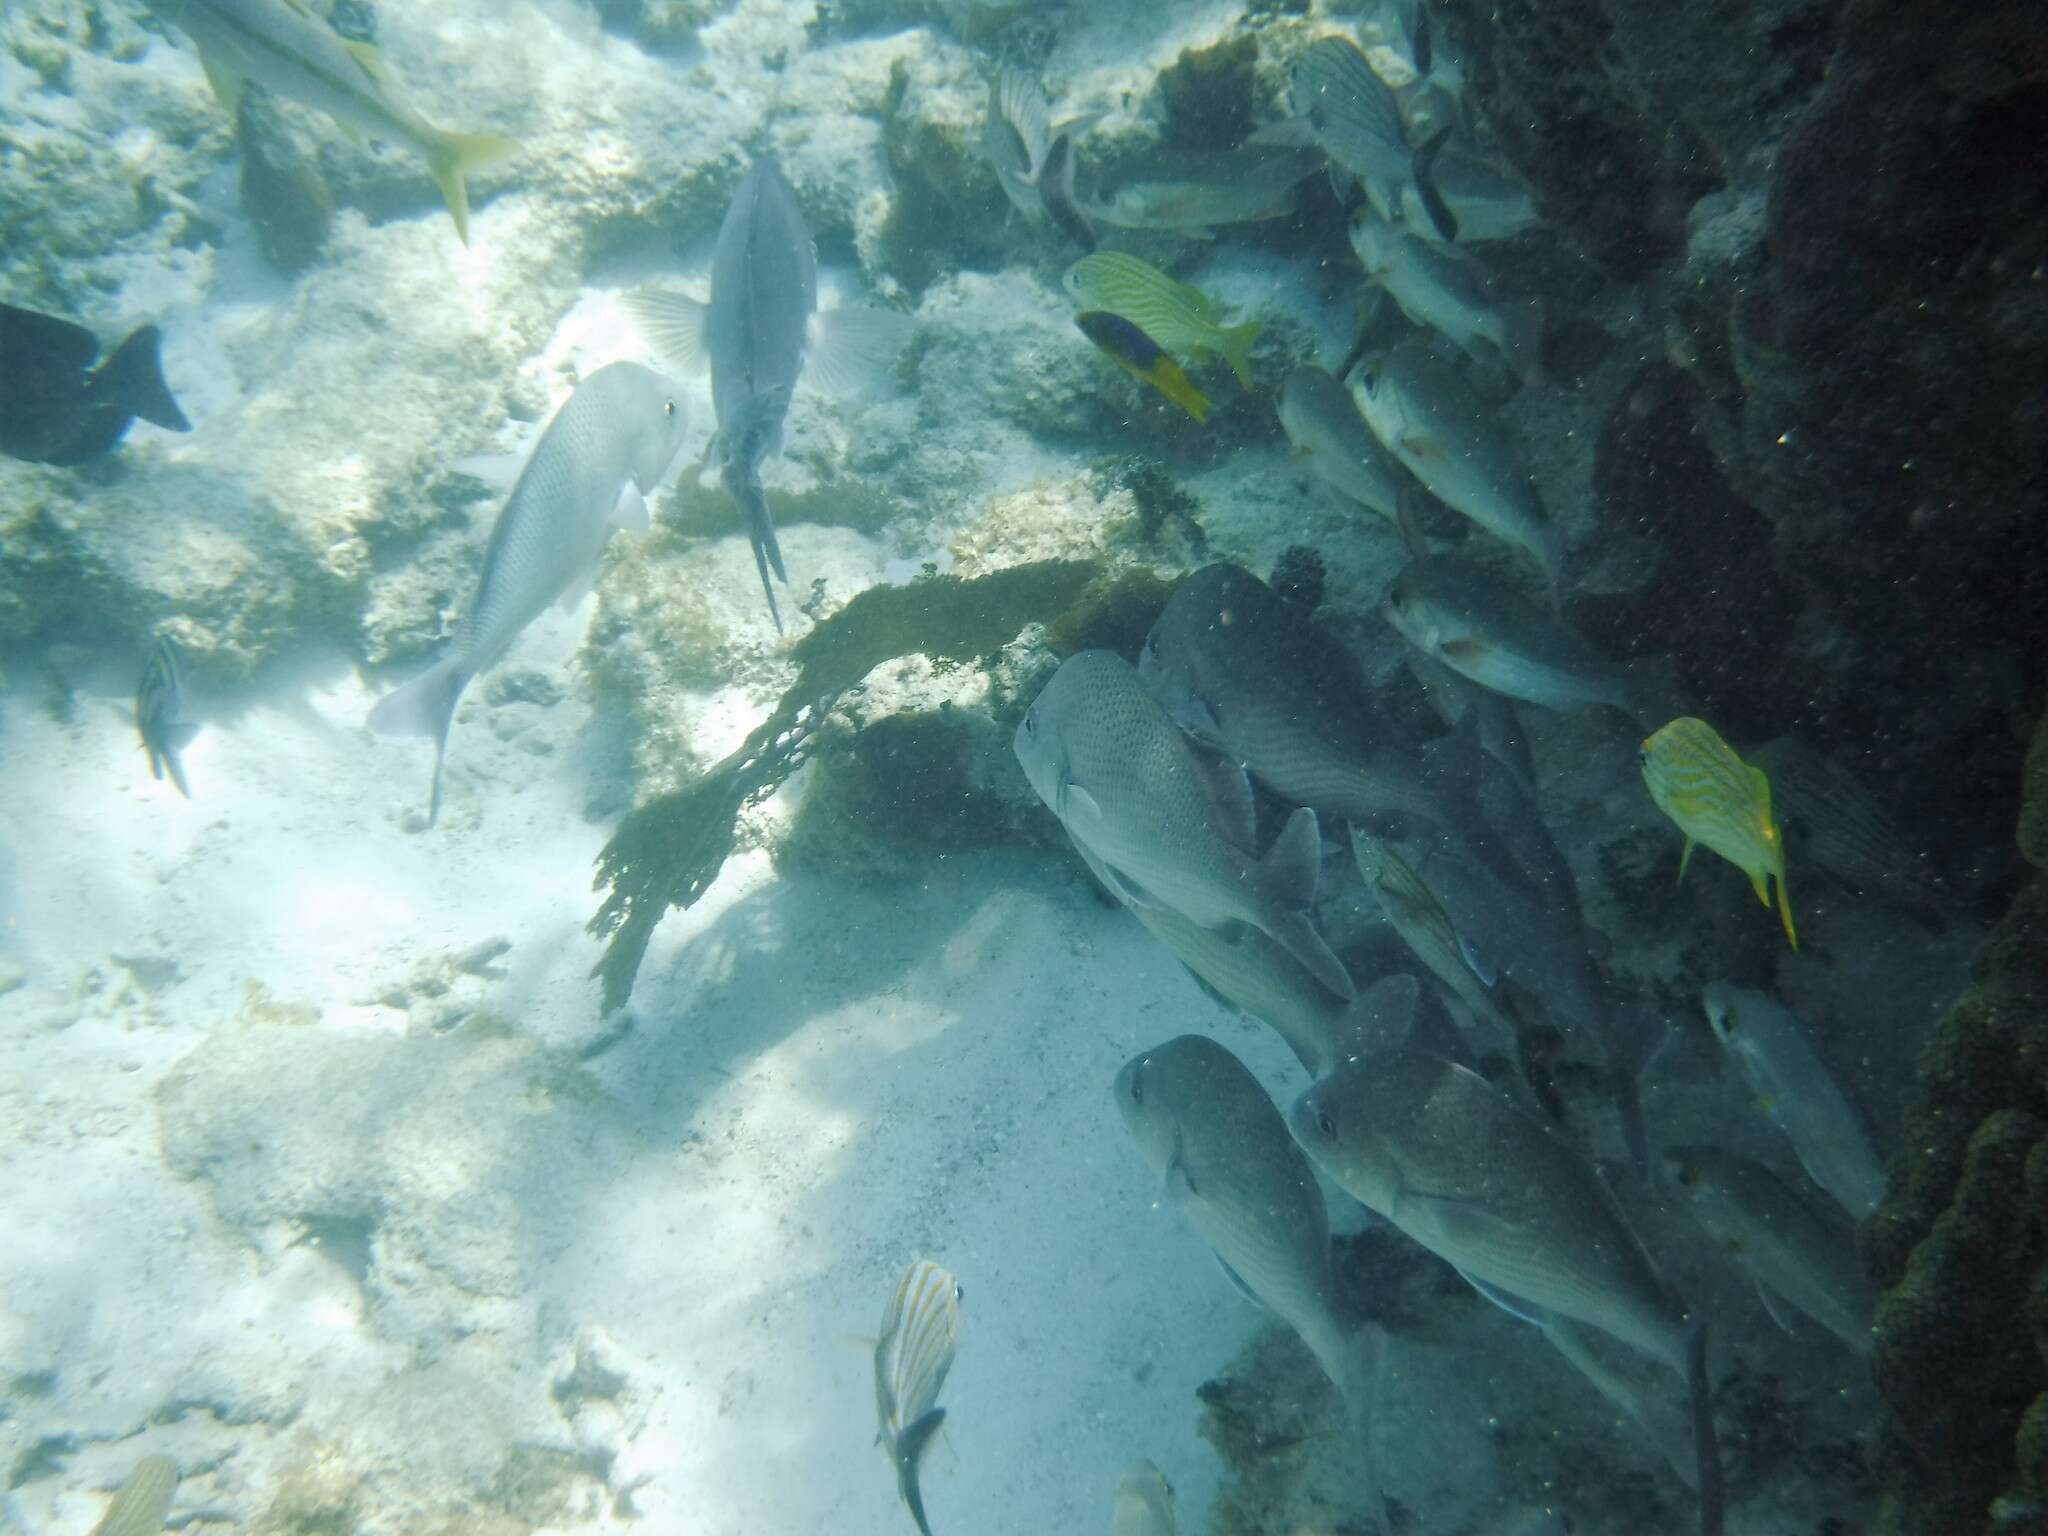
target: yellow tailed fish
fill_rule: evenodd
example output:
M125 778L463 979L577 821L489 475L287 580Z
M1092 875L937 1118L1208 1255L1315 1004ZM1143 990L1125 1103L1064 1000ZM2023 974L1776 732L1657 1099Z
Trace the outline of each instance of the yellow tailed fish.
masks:
M899 1492L923 1536L931 1536L918 1481L922 1457L947 1413L935 1404L957 1349L962 1289L951 1274L930 1260L917 1260L907 1267L885 1312L873 1359L879 1427L877 1442L884 1447L897 1472Z
M1678 717L1644 741L1641 758L1643 777L1655 803L1687 837L1679 871L1681 881L1696 844L1703 844L1744 871L1764 906L1772 906L1768 879L1777 881L1777 904L1787 936L1795 951L1799 945L1786 891L1784 836L1772 815L1770 781L1765 773L1745 762L1709 724L1694 717Z
M1063 283L1081 311L1106 311L1130 321L1168 353L1216 354L1228 363L1242 386L1250 388L1249 352L1262 326L1257 320L1236 325L1221 325L1219 308L1198 289L1179 283L1146 262L1118 252L1098 251L1079 259L1065 274Z
M1213 403L1194 386L1180 366L1143 330L1121 315L1099 310L1078 314L1075 322L1092 343L1120 367L1147 384L1192 416L1201 425Z

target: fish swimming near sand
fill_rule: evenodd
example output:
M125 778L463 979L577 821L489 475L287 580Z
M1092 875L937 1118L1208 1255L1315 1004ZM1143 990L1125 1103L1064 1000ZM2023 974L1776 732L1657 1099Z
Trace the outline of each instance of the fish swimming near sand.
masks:
M1081 312L1109 312L1130 321L1163 350L1176 356L1217 356L1226 361L1243 387L1251 388L1249 353L1262 325L1256 320L1233 325L1224 324L1219 307L1198 289L1178 282L1144 261L1118 252L1102 251L1080 258L1064 275L1063 284Z
M1824 1211L1806 1203L1767 1166L1712 1146L1679 1146L1663 1153L1664 1172L1703 1229L1752 1276L1771 1315L1783 1322L1771 1298L1776 1297L1828 1329L1859 1355L1874 1351L1874 1297L1857 1246L1855 1228L1831 1208Z
M646 496L657 487L680 450L685 422L675 383L637 364L620 362L601 368L584 379L544 429L495 522L475 589L444 655L429 670L377 702L366 723L376 733L431 736L437 745L428 824L438 820L447 737L457 703L471 678L498 662L520 632L558 599L570 607L590 588L613 527L647 528Z
M1355 503L1375 513L1392 528L1399 529L1401 489L1413 479L1365 424L1345 386L1320 367L1302 366L1290 371L1279 394L1278 413L1282 428L1296 452L1316 477Z
M760 476L764 463L781 451L786 415L799 380L834 392L855 393L879 387L911 328L902 316L850 306L818 312L815 250L793 192L772 156L751 163L722 221L713 256L708 304L674 291L643 289L624 300L666 365L683 374L709 370L717 431L707 455L741 512L772 619L779 633L783 628L772 582L789 580Z
M1127 1466L1120 1477L1113 1504L1111 1536L1175 1536L1175 1494L1171 1485L1152 1461L1141 1459Z
M176 645L167 637L161 637L153 644L138 685L135 706L136 725L153 779L162 780L167 775L182 797L191 798L179 753L196 737L199 727L180 718L183 708L183 671Z
M1042 83L1034 76L1014 68L1004 68L992 79L983 143L998 180L1011 204L1029 220L1048 219L1084 250L1093 250L1096 241L1075 195L1073 142L1102 115L1090 112L1053 126Z
M1019 761L1038 796L1107 873L1118 898L1135 907L1166 905L1204 927L1249 922L1276 940L1337 996L1347 1001L1357 994L1349 975L1314 926L1312 911L1319 870L1320 842L1314 810L1298 808L1264 857L1258 855L1251 788L1242 767L1192 744L1150 694L1135 670L1111 651L1089 650L1068 658L1025 713L1012 742Z
M1331 1271L1328 1214L1314 1173L1265 1089L1229 1049L1204 1036L1182 1035L1135 1056L1117 1074L1113 1090L1124 1124L1156 1177L1163 1179L1165 1204L1187 1221L1214 1252L1234 1284L1295 1330L1342 1396L1351 1415L1365 1512L1376 1521L1381 1511L1372 1436L1373 1403L1382 1337L1377 1327L1349 1315L1340 1303Z
M1433 495L1487 533L1528 553L1542 570L1555 607L1558 601L1566 548L1537 495L1518 439L1509 424L1477 395L1461 370L1410 341L1363 362L1350 376L1357 409L1380 441Z
M1088 311L1076 315L1076 326L1106 356L1126 372L1145 383L1185 411L1200 424L1205 424L1212 403L1192 382L1179 364L1136 324L1124 317L1107 311Z
M124 1481L101 1521L93 1529L91 1536L160 1536L179 1481L178 1465L168 1456L154 1455L142 1458Z
M1654 803L1685 835L1678 876L1682 881L1695 847L1703 844L1747 874L1758 899L1767 909L1772 905L1770 881L1775 879L1778 911L1788 940L1796 951L1798 939L1786 892L1786 856L1783 836L1772 813L1770 780L1763 771L1745 762L1707 722L1682 715L1654 733L1641 746L1641 771Z
M1870 1218L1887 1191L1887 1175L1864 1121L1817 1050L1803 1021L1768 994L1718 981L1703 989L1702 1002L1708 1023L1765 1112L1786 1135L1806 1173L1858 1222Z
M152 0L154 11L192 37L217 97L232 118L237 110L247 82L252 81L285 98L324 113L349 130L404 146L421 155L441 192L460 239L468 244L470 214L465 174L514 154L519 146L508 138L457 133L438 128L405 103L375 47L345 38L297 0Z
M17 459L66 467L86 463L114 451L137 418L173 432L189 432L190 424L170 392L161 368L159 331L151 324L136 329L103 362L95 333L67 320L0 303L0 452Z
M919 1482L922 1460L947 1413L936 1402L957 1352L963 1291L952 1274L929 1260L916 1260L906 1268L884 1314L873 1357L874 1379L879 1427L877 1438L897 1473L899 1492L922 1536L931 1536Z
M1525 1113L1500 1089L1463 1067L1415 1051L1366 1065L1342 1067L1302 1092L1288 1121L1302 1147L1340 1186L1454 1267L1490 1300L1539 1326L1558 1316L1593 1326L1671 1367L1686 1380L1693 1413L1702 1536L1720 1536L1724 1513L1703 1320L1690 1315L1637 1238L1600 1173L1557 1133Z
M1399 208L1405 189L1413 186L1439 232L1447 240L1457 238L1457 223L1431 181L1431 164L1444 139L1439 138L1418 149L1411 146L1399 104L1394 94L1351 39L1328 35L1315 41L1297 57L1289 73L1290 102L1295 118L1336 167L1359 180L1373 204L1390 217ZM1293 136L1284 131L1265 134L1269 141Z
M1517 378L1532 382L1541 379L1541 314L1533 305L1497 298L1487 277L1475 260L1454 246L1424 240L1367 209L1351 224L1351 244L1369 278L1383 287L1412 322L1441 335L1475 358L1503 363ZM1542 562L1555 557L1546 523L1531 522L1532 531L1522 531L1521 522L1541 515L1516 502L1518 539ZM1430 429L1411 425L1403 429L1413 433Z

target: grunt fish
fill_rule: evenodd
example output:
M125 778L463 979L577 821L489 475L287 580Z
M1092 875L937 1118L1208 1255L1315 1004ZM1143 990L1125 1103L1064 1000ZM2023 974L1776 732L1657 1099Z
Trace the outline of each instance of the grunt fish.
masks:
M407 147L421 155L444 198L460 239L467 245L469 212L465 174L515 153L519 146L511 139L448 132L419 116L400 96L375 47L345 38L296 0L152 0L157 13L186 32L197 46L208 78L223 107L233 117L248 81L323 113L349 129Z
M1456 221L1459 244L1470 245L1510 239L1543 223L1528 187L1481 156L1450 145L1431 164L1431 182ZM1404 187L1397 211L1399 226L1417 238L1434 241L1442 238L1416 187Z
M1928 866L1887 811L1852 772L1790 735L1769 742L1751 755L1751 763L1766 775L1772 787L1774 810L1788 845L1795 845L1803 860L1817 866L1857 893L1915 910L1930 910L1937 901L1936 883Z
M1663 1168L1702 1228L1749 1272L1774 1319L1780 1317L1770 1298L1773 1294L1832 1332L1859 1355L1874 1351L1874 1299L1850 1223L1812 1208L1766 1166L1711 1146L1680 1146L1664 1152Z
M1204 1036L1182 1035L1131 1058L1115 1078L1115 1097L1127 1129L1154 1173L1164 1179L1164 1199L1213 1250L1233 1283L1294 1329L1338 1389L1352 1417L1368 1514L1377 1516L1381 1507L1372 1444L1372 1406L1381 1342L1378 1328L1348 1316L1340 1306L1331 1273L1328 1213L1313 1171L1264 1088L1231 1051Z
M1325 370L1310 365L1292 369L1283 384L1278 403L1278 415L1286 436L1316 477L1398 529L1400 520L1398 502L1402 486L1411 483L1411 476L1368 429L1345 387Z
M1074 192L1073 141L1102 115L1094 112L1052 126L1043 86L1036 76L1008 67L992 78L983 145L1003 189L1013 206L1029 220L1049 219L1085 250L1094 249L1094 235L1080 211Z
M1294 213L1297 185L1321 168L1321 158L1303 151L1290 154L1222 157L1180 168L1179 173L1126 181L1106 200L1089 205L1086 212L1099 222L1127 229L1166 230L1193 238L1208 239L1216 226L1266 221Z
M1702 1002L1708 1022L1764 1110L1786 1135L1807 1174L1859 1222L1868 1218L1882 1201L1887 1187L1886 1171L1862 1119L1812 1043L1809 1032L1796 1015L1765 993L1716 981L1703 991Z
M1351 225L1350 241L1368 277L1382 286L1412 323L1443 335L1463 351L1483 361L1497 360L1524 381L1536 382L1541 376L1541 315L1532 305L1504 303L1496 298L1478 264L1451 245L1427 242L1367 209ZM1552 553L1539 508L1532 526L1540 532L1515 539L1546 564ZM1426 387L1418 376L1415 387Z
M135 707L136 724L153 778L161 781L167 774L181 796L190 799L189 786L178 754L197 736L199 726L179 719L183 706L182 668L176 647L168 637L160 637L152 647L138 686Z
M645 496L659 485L681 446L685 420L672 382L636 364L620 362L601 368L582 380L543 431L493 527L478 582L445 655L424 673L378 701L366 722L376 733L431 736L437 745L428 824L438 820L447 737L457 703L471 678L498 662L520 632L558 599L570 607L589 589L613 527L647 528Z
M1308 134L1338 168L1357 178L1376 207L1391 215L1399 206L1405 189L1412 186L1444 239L1457 238L1456 219L1436 191L1431 179L1431 162L1443 139L1417 150L1411 147L1397 98L1353 42L1342 36L1326 36L1315 41L1296 58L1289 75L1291 107Z
M922 1536L931 1536L919 1482L922 1458L947 1414L936 1402L957 1351L963 1290L950 1273L928 1260L916 1260L907 1267L885 1311L874 1353L874 1378L879 1429L877 1439L897 1473L899 1492Z
M1203 927L1248 921L1279 942L1332 991L1347 1001L1356 995L1351 978L1313 925L1312 912L1321 852L1314 811L1297 809L1266 856L1257 857L1251 788L1241 768L1194 747L1147 692L1136 672L1111 651L1081 651L1065 662L1023 716L1013 747L1032 787L1069 832L1105 869L1119 898L1136 907L1169 906Z
M1540 1326L1557 1316L1594 1326L1670 1366L1686 1379L1692 1403L1702 1536L1719 1536L1724 1502L1715 1440L1704 1321L1690 1316L1638 1240L1600 1174L1558 1134L1522 1112L1503 1092L1465 1068L1413 1051L1364 1067L1344 1067L1313 1085L1296 1100L1288 1120L1303 1148L1340 1186L1456 1268L1490 1300Z
M1140 328L1125 317L1105 311L1091 311L1076 315L1076 324L1085 336L1117 365L1184 410L1202 425L1213 403L1196 388L1179 364Z
M1361 364L1352 376L1352 393L1361 415L1385 447L1436 497L1489 534L1528 553L1542 570L1556 607L1566 549L1536 494L1520 446L1510 427L1472 391L1461 372L1416 344L1406 343Z
M1778 908L1788 940L1796 951L1798 940L1786 892L1784 840L1772 813L1770 781L1763 771L1745 763L1708 723L1693 717L1679 717L1651 735L1641 746L1641 771L1654 803L1686 837L1678 874L1682 881L1695 847L1702 843L1747 874L1759 900L1768 909L1772 904L1768 881L1775 877Z
M1141 1459L1130 1464L1120 1476L1113 1509L1111 1536L1175 1536L1175 1494L1171 1485L1152 1461Z
M62 466L83 464L114 451L138 417L172 432L188 432L191 426L171 394L161 369L160 334L153 324L139 327L95 367L101 344L92 332L67 320L0 303L0 453L26 461Z
M1354 859L1367 888L1411 952L1477 1020L1493 1027L1507 1040L1515 1040L1521 1027L1495 992L1493 979L1482 975L1474 952L1437 896L1391 845L1354 824L1351 830Z
M1219 307L1198 289L1177 282L1146 262L1118 252L1102 251L1080 258L1064 275L1063 284L1081 312L1109 312L1128 320L1167 353L1209 355L1224 358L1243 387L1250 388L1249 353L1262 325L1256 320L1234 325L1222 325Z
M139 1461L121 1486L100 1522L94 1527L91 1536L160 1536L179 1481L177 1465L169 1456L151 1455Z

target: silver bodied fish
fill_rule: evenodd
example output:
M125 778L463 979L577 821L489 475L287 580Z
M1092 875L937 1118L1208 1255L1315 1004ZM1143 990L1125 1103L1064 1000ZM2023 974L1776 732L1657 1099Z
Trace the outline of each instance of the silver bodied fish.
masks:
M1316 477L1349 499L1379 515L1392 527L1399 528L1398 500L1402 487L1413 482L1406 468L1394 459L1366 426L1344 385L1326 371L1314 366L1300 366L1291 371L1282 385L1278 406L1279 420L1288 439Z
M1616 1343L1599 1330L1557 1317L1541 1329L1543 1336L1658 1454L1688 1488L1697 1491L1697 1470L1693 1428L1687 1407L1670 1393L1671 1378L1651 1359Z
M1784 1131L1807 1174L1858 1222L1868 1218L1883 1199L1887 1183L1885 1170L1860 1116L1813 1045L1806 1027L1791 1011L1764 992L1717 982L1703 990L1702 1001L1708 1022L1767 1114Z
M1490 534L1528 553L1544 572L1555 606L1565 554L1562 540L1538 499L1519 443L1509 426L1475 394L1459 370L1411 342L1364 361L1352 376L1352 394L1360 412L1378 439L1434 496Z
M1754 1279L1774 1317L1778 1314L1769 1299L1773 1294L1831 1331L1859 1355L1874 1350L1874 1295L1857 1250L1855 1229L1837 1213L1825 1213L1809 1205L1767 1167L1715 1146L1680 1146L1663 1154L1663 1169L1707 1234L1728 1251Z
M1171 1485L1152 1461L1141 1459L1127 1466L1120 1477L1113 1507L1111 1536L1175 1536L1175 1494Z
M772 618L779 633L782 625L771 579L789 579L761 482L762 465L781 450L786 416L800 377L830 390L857 391L872 387L887 373L909 327L901 316L849 307L818 313L814 247L793 192L772 156L751 163L723 219L713 255L709 304L666 290L640 290L625 300L667 365L683 373L709 369L717 431L706 461L716 464L742 515Z
M1264 858L1257 857L1251 789L1242 769L1193 745L1150 695L1135 670L1109 651L1083 651L1067 659L1023 717L1012 744L1029 782L1070 833L1107 871L1116 895L1135 907L1166 905L1204 927L1247 921L1275 939L1337 995L1349 1001L1356 988L1311 919L1321 850L1315 815L1307 806L1296 811Z
M1298 119L1337 167L1358 179L1375 206L1390 214L1399 207L1406 188L1413 187L1444 239L1456 239L1457 223L1431 183L1430 164L1441 138L1418 151L1411 147L1397 98L1354 43L1342 36L1325 36L1299 54L1290 72L1290 103Z
M198 735L198 725L180 720L183 707L182 669L176 645L167 637L160 637L153 646L138 685L135 706L136 724L153 778L161 781L167 774L181 796L190 799L190 791L179 754Z
M1702 1536L1720 1536L1724 1503L1714 1431L1704 1321L1689 1316L1638 1240L1600 1174L1561 1137L1520 1110L1503 1092L1465 1068L1412 1051L1365 1067L1344 1067L1308 1088L1295 1102L1288 1120L1299 1143L1338 1184L1447 1262L1499 1305L1540 1325L1557 1316L1591 1325L1667 1364L1686 1378L1693 1411Z
M1157 174L1124 182L1107 199L1088 205L1086 212L1098 222L1129 229L1168 230L1191 238L1210 239L1214 227L1278 219L1296 211L1296 186L1322 168L1321 157L1305 151L1279 154L1242 154L1179 165L1169 174Z
M1521 380L1534 383L1541 378L1541 315L1531 304L1506 302L1496 297L1482 269L1454 246L1426 241L1367 209L1351 224L1351 243L1368 277L1382 286L1414 324L1438 332L1474 358L1502 363ZM1548 525L1542 521L1541 510L1513 502L1521 515L1513 526L1536 530L1513 540L1529 548L1541 563L1552 557Z
M922 1459L947 1413L936 1402L957 1351L963 1290L949 1272L929 1260L916 1260L907 1267L885 1311L874 1353L873 1367L879 1428L877 1439L897 1472L899 1492L922 1536L931 1536L919 1482Z
M1085 250L1093 250L1096 241L1075 195L1073 142L1102 115L1093 112L1052 125L1042 84L1035 76L1007 67L992 79L983 144L1001 186L1014 207L1029 220L1049 219Z
M1382 1512L1372 1441L1372 1406L1381 1342L1377 1327L1345 1315L1331 1277L1328 1215L1313 1171L1263 1087L1231 1052L1206 1036L1182 1035L1133 1057L1116 1076L1115 1097L1127 1129L1154 1173L1164 1179L1165 1203L1184 1218L1217 1256L1231 1279L1296 1332L1342 1395L1354 1423L1366 1511L1376 1521Z
M1854 774L1831 758L1791 736L1777 738L1752 753L1749 761L1769 778L1775 814L1793 851L1857 893L1921 912L1938 906L1937 885L1930 868L1886 809Z
M1481 975L1476 955L1437 896L1391 845L1355 824L1351 830L1354 859L1367 888L1411 952L1477 1020L1493 1027L1508 1041L1516 1038L1521 1028L1494 990L1493 978Z
M425 120L402 100L373 46L346 39L296 0L153 0L154 11L192 36L217 96L232 116L248 81L316 110L365 135L405 146L422 156L446 202L459 237L467 245L469 208L464 174L516 152L518 145L509 139L448 132Z
M428 735L437 742L429 821L438 820L447 737L457 703L471 678L498 662L520 632L559 598L570 605L588 591L613 526L645 529L649 520L643 497L659 484L680 448L685 420L674 383L637 364L617 362L583 379L544 429L494 525L479 580L446 653L425 673L383 698L372 710L367 725L379 734Z
M1395 580L1380 613L1415 649L1480 685L1508 697L1562 711L1604 704L1640 720L1648 716L1633 679L1623 668L1598 653L1576 633L1520 596L1513 588L1476 565L1452 555L1430 555L1410 563Z
M168 1456L152 1455L140 1460L122 1485L102 1519L90 1536L159 1536L179 1482L177 1464Z
M1228 754L1282 799L1349 821L1392 813L1444 824L1452 819L1425 782L1414 745L1374 703L1351 657L1251 573L1236 565L1217 562L1181 582L1149 633L1139 661L1139 675L1172 719L1199 741Z
M1470 245L1510 239L1543 223L1528 187L1481 156L1450 145L1431 162L1431 182L1456 221L1459 244ZM1404 187L1397 217L1402 228L1426 241L1442 238L1416 187Z

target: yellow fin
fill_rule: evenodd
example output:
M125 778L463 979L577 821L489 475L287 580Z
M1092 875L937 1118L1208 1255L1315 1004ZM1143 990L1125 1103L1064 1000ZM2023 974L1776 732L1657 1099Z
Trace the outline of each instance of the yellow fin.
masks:
M1253 386L1249 364L1249 356L1254 342L1261 329L1262 322L1254 320L1241 325L1219 328L1218 339L1223 356L1243 388L1249 389Z
M1677 878L1678 882L1682 883L1696 845L1695 840L1687 835L1682 855Z
M1759 868L1746 871L1751 881L1753 889L1761 904L1768 909L1771 905L1767 875Z
M469 206L464 176L466 172L508 157L521 147L514 140L496 136L438 132L430 142L428 153L428 168L441 191L462 242L467 246Z
M1792 947L1796 952L1799 947L1794 921L1789 906L1789 899L1783 875L1781 872L1777 877L1777 889L1778 905L1785 932Z
M205 75L216 98L231 117L236 115L246 91L247 79L202 50L200 58Z
M388 78L388 72L379 52L372 44L354 39L342 38L342 45L367 77L381 84Z

